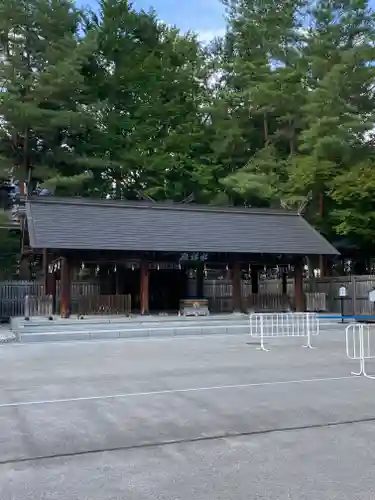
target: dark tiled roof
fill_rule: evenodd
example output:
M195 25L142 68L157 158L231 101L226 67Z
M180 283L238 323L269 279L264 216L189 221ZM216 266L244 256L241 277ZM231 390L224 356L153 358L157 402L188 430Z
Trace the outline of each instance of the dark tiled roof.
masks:
M134 202L124 202L104 200L89 200L82 198L61 199L53 198L36 198L28 200L26 208L31 247L35 248L157 251L184 251L258 253L307 255L320 254L332 255L338 253L328 242L299 215L288 211L259 209L231 208L164 203Z

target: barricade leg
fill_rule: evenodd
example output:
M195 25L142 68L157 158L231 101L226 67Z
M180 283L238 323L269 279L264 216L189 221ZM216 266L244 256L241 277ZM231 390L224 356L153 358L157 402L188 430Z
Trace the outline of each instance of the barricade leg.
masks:
M363 325L359 325L358 333L359 345L359 351L360 371L358 372L351 372L351 374L355 376L359 376L364 375L364 352L363 331ZM354 356L355 357L356 357L355 352L355 331L354 329L353 336Z
M262 315L260 318L260 347L255 348L258 350L261 350L268 353L269 349L266 349L264 345L264 318Z
M365 350L364 327L364 325L360 325L358 330L359 344L359 350L360 372L351 372L352 375L357 376L363 376L370 379L375 380L375 376L369 375L366 370L365 361L366 359L371 357L370 350L370 334L368 330L367 335L367 345ZM353 341L355 342L355 337L353 337Z
M367 339L367 344L365 347L365 337L363 332L363 340L362 338L363 346L363 362L362 367L363 375L367 378L375 380L375 376L369 375L366 371L365 362L366 364L366 359L370 359L374 357L371 355L370 338L370 329L368 325L367 328L367 334L366 341ZM363 329L364 331L364 327L363 325Z
M314 323L313 321L310 322L310 318L307 314L306 319L306 323L307 337L307 341L306 345L303 345L304 348L314 349L317 347L313 347L311 344L311 330ZM313 320L315 318L311 318Z
M365 367L365 360L363 360L362 369L363 374L366 378L370 379L375 380L375 376L372 376L367 373Z
M364 361L361 357L360 362L360 372L351 372L351 375L358 376L365 375L364 366Z
M308 332L307 337L307 343L301 347L304 347L302 348L316 349L316 347L312 346L311 343L311 337L310 332Z

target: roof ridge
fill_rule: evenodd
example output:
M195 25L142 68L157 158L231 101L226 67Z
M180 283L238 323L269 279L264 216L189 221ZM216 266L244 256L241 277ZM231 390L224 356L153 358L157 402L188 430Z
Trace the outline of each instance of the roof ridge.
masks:
M27 202L31 204L37 203L40 204L59 204L72 205L129 208L142 209L165 210L173 210L190 211L220 213L256 214L261 215L276 215L301 216L296 212L282 209L251 207L221 206L197 204L187 204L175 202L156 202L154 203L146 201L128 200L114 200L77 197L68 198L50 197L30 197Z
M338 253L323 237L319 237L307 222L297 214L285 211L250 209L234 209L172 204L156 204L144 202L121 202L110 200L104 202L79 198L61 199L52 198L46 199L44 197L26 201L26 213L31 247L35 249L49 248L63 250L97 250L140 252L190 252L254 254L293 255L333 255Z

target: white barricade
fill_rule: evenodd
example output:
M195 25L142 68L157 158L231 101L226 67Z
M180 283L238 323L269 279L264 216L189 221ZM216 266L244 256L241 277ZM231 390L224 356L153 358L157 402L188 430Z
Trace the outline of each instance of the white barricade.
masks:
M259 350L268 351L264 345L264 338L270 338L297 337L307 337L307 344L303 347L313 348L311 344L311 336L319 334L319 320L316 313L309 313L303 312L299 313L255 313L250 315L250 336L260 338L260 345Z
M375 329L371 328L371 325L358 323L354 323L346 326L346 352L349 359L360 361L360 372L352 372L353 375L360 376L362 375L371 379L375 379L375 377L368 375L366 371L365 360L371 359L375 359L375 353L372 352L371 345L371 336L375 336Z

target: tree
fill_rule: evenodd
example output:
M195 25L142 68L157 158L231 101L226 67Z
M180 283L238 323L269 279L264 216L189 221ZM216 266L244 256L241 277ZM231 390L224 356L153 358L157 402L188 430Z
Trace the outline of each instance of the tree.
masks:
M374 14L367 0L346 0L338 2L331 0L320 0L312 7L310 16L312 23L307 33L304 55L307 65L308 85L309 89L307 102L303 108L304 126L300 136L300 150L302 154L291 165L289 170L291 193L303 195L312 190L315 209L320 218L315 218L315 223L328 234L335 228L341 232L343 228L338 212L334 220L330 217L340 196L338 192L331 192L332 186L341 186L346 174L352 180L353 171L357 170L356 162L363 160L363 154L368 155L368 149L364 141L366 132L372 128L374 123L374 104L373 100L375 23ZM335 181L337 175L339 180Z
M247 0L224 2L229 10L229 34L231 45L231 54L226 68L227 78L226 90L230 113L236 117L237 112L242 115L240 126L242 130L241 139L248 145L244 152L248 157L221 182L233 192L240 194L244 203L268 205L280 202L286 177L285 170L288 157L296 152L298 131L301 125L300 109L305 102L306 91L304 67L301 63L301 50L302 38L298 16L303 6L303 1L293 0L281 3L273 0L251 2ZM262 129L263 138L260 143L259 133ZM239 127L235 122L233 129Z
M370 156L358 162L349 170L336 176L331 183L331 189L330 194L335 204L331 217L334 223L337 234L347 237L352 241L356 241L359 246L368 247L373 245L375 234L375 202L374 198L375 180L374 170L375 156Z
M19 243L18 224L13 224L11 218L14 195L14 187L7 181L4 182L0 181L0 280L6 278L12 277L16 274L17 258L19 247Z
M202 166L205 162L204 116L205 112L205 73L204 54L194 35L182 35L158 21L155 12L136 12L126 0L102 0L99 15L92 14L87 24L88 31L95 31L99 46L93 56L87 78L91 88L91 96L96 105L90 109L99 124L95 141L98 146L95 154L104 158L106 163L104 170L96 180L101 185L101 189L110 193L115 185L113 196L127 198L137 196L140 191L156 199L173 199L180 200L197 189Z
M90 171L86 157L80 157L77 146L94 124L85 109L89 104L82 74L82 67L95 42L91 37L79 37L82 14L70 0L3 0L0 7L0 78L3 91L0 96L0 113L3 118L0 133L0 148L3 174L20 179L20 185L22 192L25 184L30 193L35 186L35 182L48 180L54 189L71 187L74 193L76 184L80 184L90 177Z

